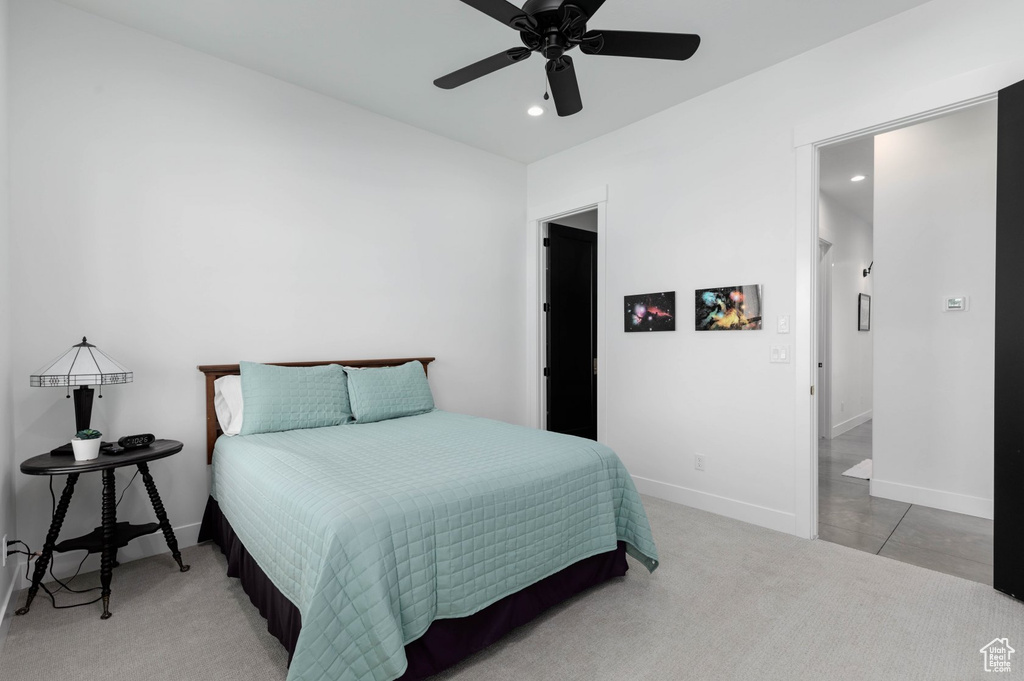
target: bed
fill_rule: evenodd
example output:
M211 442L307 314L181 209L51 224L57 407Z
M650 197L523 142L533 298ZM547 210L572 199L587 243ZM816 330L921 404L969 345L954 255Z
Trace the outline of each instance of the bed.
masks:
M557 603L596 584L626 573L625 551L653 572L659 561L643 506L628 473L612 450L596 442L438 410L372 422L223 437L212 405L214 380L240 372L237 364L199 367L207 377L208 459L213 465L212 488L199 539L214 539L228 558L229 567L291 655L288 678L310 681L349 679L354 681L422 678L448 667ZM300 368L336 364L352 368L396 367L419 361L425 374L431 358L281 364Z

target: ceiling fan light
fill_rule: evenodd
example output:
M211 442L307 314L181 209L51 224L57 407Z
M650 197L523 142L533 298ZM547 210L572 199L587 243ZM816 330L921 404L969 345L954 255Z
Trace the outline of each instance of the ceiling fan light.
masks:
M535 117L541 116L545 113L545 109L538 105L532 105L527 111L528 115Z

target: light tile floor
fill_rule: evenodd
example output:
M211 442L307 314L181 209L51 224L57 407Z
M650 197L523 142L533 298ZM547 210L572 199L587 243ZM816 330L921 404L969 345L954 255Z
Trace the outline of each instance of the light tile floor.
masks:
M872 425L870 421L832 440L819 439L819 538L952 575L991 585L993 545L991 520L870 496L868 481L842 476L843 471L872 456Z

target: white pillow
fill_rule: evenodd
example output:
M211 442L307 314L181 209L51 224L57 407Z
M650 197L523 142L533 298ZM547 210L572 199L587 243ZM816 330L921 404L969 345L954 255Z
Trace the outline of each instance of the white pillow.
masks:
M230 436L234 436L240 433L243 417L243 400L241 384L241 377L237 375L227 375L214 381L214 405L218 421L224 434Z

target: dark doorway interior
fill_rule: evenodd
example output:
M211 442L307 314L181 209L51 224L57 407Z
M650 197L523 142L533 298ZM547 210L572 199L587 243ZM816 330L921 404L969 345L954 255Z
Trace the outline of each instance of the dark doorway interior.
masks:
M1024 281L1024 270L1020 267L1024 252L1024 196L1021 191L1024 180L1024 80L999 92L998 131L996 268L995 274L996 308L999 312L995 320L995 407L994 440L995 453L994 518L994 585L996 589L1024 601L1024 493L1024 420L1021 415L1024 404L1024 355L1021 351L1021 339L1024 334L1024 320L1015 311Z
M547 363L545 371L547 387L547 430L597 440L597 236L595 232L550 223L548 237L545 242L547 258L547 301L545 305L547 338Z

